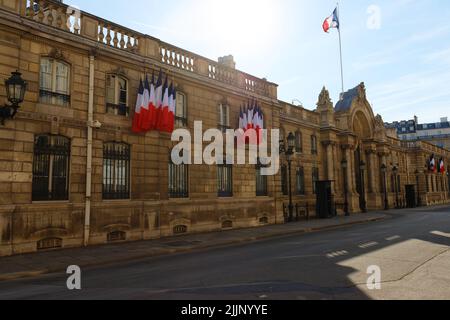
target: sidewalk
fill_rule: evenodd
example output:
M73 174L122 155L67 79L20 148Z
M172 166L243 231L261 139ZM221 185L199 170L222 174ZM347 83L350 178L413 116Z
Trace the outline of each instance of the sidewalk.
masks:
M211 233L190 235L153 240L110 245L96 246L84 248L67 249L0 258L0 281L11 280L64 271L71 265L77 265L84 268L135 260L165 255L209 248L220 247L266 239L273 237L327 230L345 226L381 220L390 216L380 213L367 213L325 220L317 220L305 221L281 225L274 225L257 228L245 229Z

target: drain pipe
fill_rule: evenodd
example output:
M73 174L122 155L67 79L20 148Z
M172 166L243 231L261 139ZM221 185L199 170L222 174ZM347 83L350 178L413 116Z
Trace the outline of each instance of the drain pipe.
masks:
M95 56L92 54L90 54L89 61L89 92L88 111L87 134L87 152L86 175L86 196L85 211L84 234L84 247L88 246L89 242L90 234L90 224L91 208L92 186L92 164L93 142L93 129L95 125L93 120L94 106L94 78L95 66L94 68Z

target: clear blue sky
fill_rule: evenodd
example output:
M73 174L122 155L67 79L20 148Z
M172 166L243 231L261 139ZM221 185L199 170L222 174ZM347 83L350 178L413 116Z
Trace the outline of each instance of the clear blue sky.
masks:
M324 19L331 14L337 1L327 0L314 1L306 0L148 0L118 1L66 0L65 3L79 6L83 10L161 39L165 41L215 60L220 56L233 54L239 69L259 77L265 77L269 80L279 84L279 99L290 102L294 99L301 100L306 108L314 110L318 95L323 85L329 89L334 101L338 100L340 85L338 34L335 29L328 34L324 33L321 26ZM349 89L364 81L375 113L380 113L386 121L410 119L416 114L421 122L434 122L445 116L450 116L450 0L340 0L345 80L345 89Z

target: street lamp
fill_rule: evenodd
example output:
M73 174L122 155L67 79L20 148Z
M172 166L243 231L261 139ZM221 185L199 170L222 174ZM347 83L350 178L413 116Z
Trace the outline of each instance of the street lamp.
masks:
M341 165L343 170L344 182L344 195L345 199L344 204L344 208L345 216L350 216L349 210L348 195L348 186L347 175L348 163L346 159L342 160Z
M363 208L361 208L363 212L367 212L367 207L365 193L365 174L366 166L365 162L361 161L360 164L361 183L361 206Z
M10 105L5 105L0 108L0 122L3 126L6 119L13 119L17 112L20 106L19 105L24 101L25 91L26 93L27 84L21 77L21 73L17 72L12 72L12 76L9 79L5 80L5 84L7 96L7 100L12 104Z
M381 170L383 174L384 186L384 208L385 210L389 210L389 205L387 189L387 167L384 163L383 165L382 163Z
M421 207L421 202L419 186L420 185L419 181L420 183L420 176L419 178L420 173L419 170L416 170L415 172L416 178L417 198L417 202L416 202L418 207Z
M288 164L288 179L289 201L289 215L288 222L292 222L294 219L294 207L292 197L292 174L291 176L292 168L292 158L294 154L295 144L295 136L292 132L288 134L287 143L287 148L286 148L284 140L280 140L280 153L284 153L286 156Z
M394 166L392 170L394 175L394 182L396 197L396 209L400 209L399 202L399 194L398 177L397 179L398 171L398 167L396 166Z

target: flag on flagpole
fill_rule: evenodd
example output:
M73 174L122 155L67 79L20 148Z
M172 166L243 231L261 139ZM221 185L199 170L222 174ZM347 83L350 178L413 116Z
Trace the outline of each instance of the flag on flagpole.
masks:
M431 156L429 162L429 171L434 172L436 172L436 162L434 154L432 155Z
M149 109L150 91L150 87L148 79L148 76L146 75L144 83L144 91L142 101L142 106L140 116L140 120L139 126L141 131L143 132L148 131L145 127L146 122L149 117Z
M445 173L445 166L443 158L441 158L439 164L439 172L443 174Z
M338 15L338 10L336 7L332 15L326 18L323 24L323 28L324 32L329 33L329 31L332 27L333 28L339 29L340 25Z
M149 131L154 129L153 125L155 117L157 116L156 113L156 106L155 85L155 80L154 73L153 71L152 78L150 85L150 92L149 96L148 109L149 111L147 117L144 121L143 130L145 131Z
M164 131L168 121L169 98L169 94L168 79L167 74L166 77L163 88L162 92L163 92L159 119L158 120L158 124L156 129L160 131Z
M141 132L140 123L141 111L143 100L144 90L144 86L141 78L140 82L137 98L135 111L133 121L132 128L133 132L137 133Z
M160 70L157 83L155 86L155 115L153 119L152 118L152 123L151 128L154 130L158 130L158 126L160 115L161 117L162 109L163 88L163 84L162 80L163 76L162 70Z
M176 111L177 95L177 91L175 87L176 86L173 86L172 95L172 103L170 107L169 108L169 127L168 132L172 134L175 128L175 115Z

